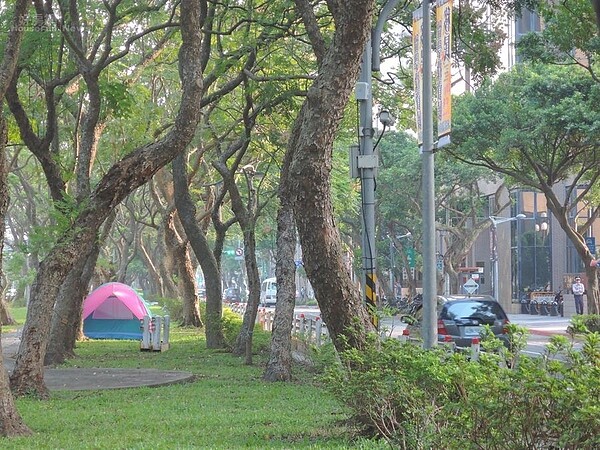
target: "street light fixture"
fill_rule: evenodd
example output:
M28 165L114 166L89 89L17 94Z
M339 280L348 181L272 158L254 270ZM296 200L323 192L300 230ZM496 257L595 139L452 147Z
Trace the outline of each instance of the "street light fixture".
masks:
M391 115L389 111L385 109L384 109L380 111L379 116L379 120L382 124L383 126L387 128L391 127L394 123L395 122L395 118Z
M497 225L504 223L526 218L525 214L518 214L513 217L488 216L492 223L491 230L491 258L493 274L492 287L494 297L498 302L499 290L499 278L498 261L497 238Z

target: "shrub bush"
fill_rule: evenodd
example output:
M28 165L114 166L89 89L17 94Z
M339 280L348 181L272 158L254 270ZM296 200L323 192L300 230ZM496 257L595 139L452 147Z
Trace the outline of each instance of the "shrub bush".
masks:
M468 354L448 353L443 347L427 350L412 344L404 344L392 339L380 342L374 338L364 351L349 350L340 355L343 362L335 365L328 371L325 380L330 390L352 410L354 419L363 424L367 433L381 437L393 448L410 449L523 449L552 448L587 449L600 448L600 403L600 334L589 334L582 351L574 351L572 343L562 336L553 337L544 356L539 358L483 352L477 361L471 361Z
M224 335L227 345L233 347L242 327L243 317L237 313L226 307L227 308L223 308L223 319L222 317ZM253 345L253 351L260 353L265 352L269 350L271 334L270 332L262 330L258 324L254 328L252 341Z
M591 333L595 332L600 333L600 314L591 314L589 315L576 315L571 318L571 324L568 329L571 334L584 334Z
M166 314L170 316L171 321L178 322L182 320L183 316L183 304L181 299L175 298L158 297L155 301L161 305Z

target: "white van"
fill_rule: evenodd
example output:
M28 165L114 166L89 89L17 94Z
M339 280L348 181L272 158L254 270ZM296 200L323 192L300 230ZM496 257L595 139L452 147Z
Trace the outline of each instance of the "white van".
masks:
M275 306L276 302L277 292L277 286L276 277L266 279L261 283L260 304L263 306Z

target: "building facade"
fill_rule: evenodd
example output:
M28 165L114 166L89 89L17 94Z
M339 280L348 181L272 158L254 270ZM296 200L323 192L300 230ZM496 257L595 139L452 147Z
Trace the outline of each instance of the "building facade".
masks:
M579 275L585 278L585 270L583 264L572 243L557 221L547 209L545 197L542 193L526 189L520 189L505 193L505 200L510 200L511 208L507 208L499 215L507 220L498 225L496 229L498 280L498 299L506 309L513 313L521 312L521 303L527 300L532 292L548 292L555 293L561 291L568 296L573 277ZM470 255L465 262L465 266L483 268L478 278L479 294L493 294L492 276L494 267L492 255L492 237L490 228L490 233L483 233L476 242ZM591 210L586 204L580 204L573 208L569 216L570 225L576 229L591 217ZM596 239L600 234L600 220L595 220L584 236L591 250L595 250ZM554 192L564 202L569 183L555 185ZM489 211L495 211L495 198L492 194L494 186L489 186ZM526 217L517 219L518 214Z

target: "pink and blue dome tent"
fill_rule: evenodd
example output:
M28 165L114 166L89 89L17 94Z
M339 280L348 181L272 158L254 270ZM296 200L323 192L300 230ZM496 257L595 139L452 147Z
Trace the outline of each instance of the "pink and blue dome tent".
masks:
M140 321L145 316L152 316L147 304L130 286L116 282L110 282L100 286L89 294L83 302L83 332L86 337L94 339L141 339L142 333L140 326Z

